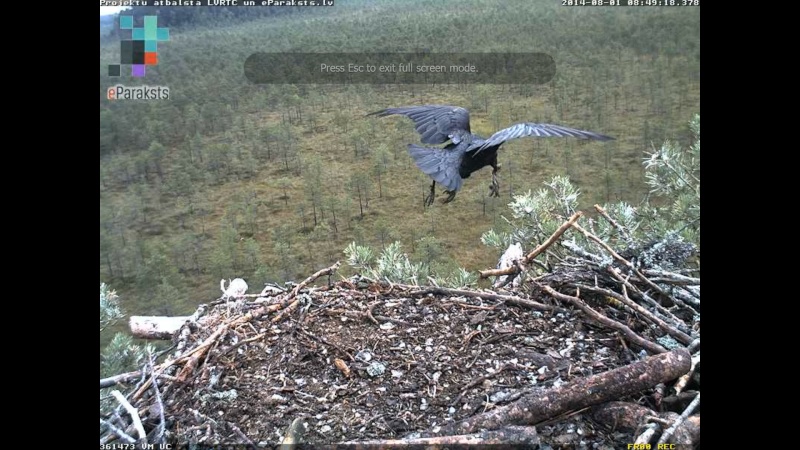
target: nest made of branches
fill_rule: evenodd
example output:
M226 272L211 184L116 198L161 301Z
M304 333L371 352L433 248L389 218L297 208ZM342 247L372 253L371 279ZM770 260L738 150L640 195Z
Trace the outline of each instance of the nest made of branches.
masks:
M316 273L290 291L251 295L201 306L174 337L175 350L163 363L151 362L136 373L119 375L105 385L118 384L128 395L116 394L120 407L101 418L101 444L115 441L206 445L239 444L262 449L283 443L385 445L400 443L534 443L558 446L598 445L612 448L646 438L695 445L699 442L699 308L670 294L669 285L684 286L695 280L675 274L644 275L648 268L574 266L526 283L528 294L400 285L360 278L330 282L338 264ZM311 284L327 275L329 281L318 287Z

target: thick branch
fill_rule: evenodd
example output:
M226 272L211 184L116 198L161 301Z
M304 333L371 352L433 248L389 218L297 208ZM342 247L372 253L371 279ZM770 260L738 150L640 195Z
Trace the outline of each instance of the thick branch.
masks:
M689 370L691 356L683 349L677 349L670 352L663 353L629 365L603 373L579 379L561 386L548 389L535 389L529 394L515 402L472 417L466 420L443 427L437 435L469 434L481 429L496 429L507 424L535 424L568 412L599 404L621 397L638 393L660 383L672 380Z
M464 446L468 448L472 446L497 446L497 448L507 448L511 446L515 448L537 448L540 441L535 427L517 426L509 426L501 429L471 434L455 435L421 438L357 441L345 442L341 444L352 450L407 448L407 446L419 446L419 448L439 448L439 446Z
M129 320L129 325L131 332L134 337L143 339L166 340L170 340L176 331L177 332L191 316L184 316L172 317L164 316L131 316Z

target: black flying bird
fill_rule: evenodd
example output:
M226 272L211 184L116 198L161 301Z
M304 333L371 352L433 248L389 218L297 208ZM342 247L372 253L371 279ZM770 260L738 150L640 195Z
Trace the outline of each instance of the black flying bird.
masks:
M570 137L605 141L615 139L601 134L556 125L532 123L518 123L495 133L487 139L472 133L470 129L469 113L465 108L443 105L427 105L390 108L368 114L382 117L392 115L403 115L413 120L416 130L422 137L421 142L427 144L441 144L450 141L443 149L422 147L412 144L408 144L408 149L417 166L434 180L425 201L426 206L432 205L434 198L436 181L444 186L448 195L443 204L452 201L462 186L463 179L467 178L474 172L486 166L492 166L492 183L490 189L490 196L499 197L499 183L496 175L500 168L497 162L497 152L505 141L527 136L538 137Z

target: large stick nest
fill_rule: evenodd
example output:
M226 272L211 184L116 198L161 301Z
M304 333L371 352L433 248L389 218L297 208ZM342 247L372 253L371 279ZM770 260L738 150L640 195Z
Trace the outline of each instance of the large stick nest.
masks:
M513 405L535 389L551 389L634 364L675 347L699 349L699 308L669 295L670 284L686 287L689 277L643 279L646 267L628 271L624 265L610 268L572 265L541 279L524 283L528 294L487 292L378 283L361 277L329 283L338 265L317 273L291 291L215 302L201 307L174 337L175 349L164 362L151 364L118 381L127 380L127 400L139 414L148 441L178 444L239 444L270 448L288 439L315 444L404 439L451 434L456 424L496 411L502 416L506 405ZM657 381L645 389L600 402L586 394L585 408L552 408L552 416L538 416L534 433L534 441L554 446L601 445L618 448L658 425L660 432L679 421L697 426L681 438L699 442L699 415L688 421L668 411L682 412L693 398L699 400L698 352L691 371L675 385ZM122 406L101 420L101 443L140 437ZM624 413L610 413L608 408L620 408L608 400L630 402ZM507 427L515 423L482 422L482 428ZM328 274L328 283L313 288L311 280ZM621 416L636 416L625 423ZM533 398L541 402L543 390ZM687 366L669 380L687 371Z

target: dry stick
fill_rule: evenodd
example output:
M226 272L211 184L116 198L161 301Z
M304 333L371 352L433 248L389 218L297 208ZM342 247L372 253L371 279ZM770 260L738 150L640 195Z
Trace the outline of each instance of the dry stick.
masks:
M164 413L164 405L159 390L154 371L153 364L153 360L152 355L149 354L148 362L148 366L150 370L151 374L151 381L154 389L156 401L159 409L159 424L157 428L157 434L155 442L162 442L164 432L166 427Z
M339 309L327 309L319 313L327 316L339 316L343 315L347 317L358 319L369 319L364 312L352 311L345 310ZM379 321L384 322L390 322L401 325L410 325L410 323L406 321L385 316L381 315L373 315L373 317Z
M101 418L100 421L100 425L106 426L109 430L115 434L124 441L129 444L133 444L137 441L122 430L118 428L111 423ZM103 442L101 439L101 445Z
M616 299L623 303L645 318L659 327L684 345L688 345L692 342L693 338L672 326L643 307L630 299L627 295L620 295L613 291L602 288L577 284L576 286L581 289L598 292ZM623 284L623 290L625 288Z
M621 333L630 341L655 354L667 352L665 348L641 337L634 332L628 327L618 322L608 318L590 307L582 300L578 298L557 292L552 288L546 285L542 285L537 283L539 287L553 297L572 304L582 310L586 315L600 323Z
M247 435L243 433L241 429L232 422L227 422L227 424L237 435L241 439L247 443L251 448L256 449L260 448L247 436Z
M296 310L300 303L300 299L296 299L292 302L279 313L274 316L271 320L272 323L276 323L282 321L286 316L291 314L295 310ZM283 301L279 306L284 306Z
M298 328L301 333L316 341L334 348L348 357L351 361L355 361L355 358L349 353L337 345L329 342L324 338L315 336L302 328Z
M626 229L619 224L619 223L609 216L607 212L599 205L595 203L594 207L597 212L604 218L615 228L622 238L628 245L632 247L634 243L630 235Z
M168 368L180 362L187 361L187 363L178 375L176 381L180 382L184 382L189 374L197 364L200 358L204 353L229 327L244 321L249 321L250 315L244 317L231 322L224 323L218 327L214 333L204 340L202 344L194 348L178 358L164 363L159 366L159 375ZM149 379L133 394L132 399L136 400L142 396L150 386L151 380ZM194 356L197 352L198 355Z
M146 439L146 434L137 410L137 409L132 406L118 390L113 390L111 393L115 398L126 410L132 418L133 424L141 440L142 439Z
M561 235L584 214L580 211L579 211L574 214L551 235L547 240L523 258L523 264L527 264L559 239ZM517 265L512 265L507 268L501 269L488 269L490 270L479 271L481 280L492 276L496 276L518 274L519 268Z
M539 438L535 427L527 426L509 426L496 430L484 431L479 433L459 435L419 438L358 441L350 441L339 444L343 447L354 450L371 450L401 448L432 448L465 447L487 448L490 446L500 448L537 448L539 443Z
M372 312L375 306L382 302L380 300L376 300L369 304L366 313L369 319L376 325L380 326L379 322L374 317Z
M300 290L304 288L309 284L317 279L322 276L325 275L331 276L337 271L341 264L339 260L335 264L325 269L323 269L313 274L307 278L295 287L286 299L281 302L285 306L292 298L296 297Z
M689 372L679 378L674 387L676 394L680 394L686 386L691 378L694 374L697 366L700 362L700 351L698 353L692 356L691 362L691 367Z
M630 262L617 253L607 244L599 238L576 223L572 223L571 226L581 232L585 236L599 245L615 259L623 264L630 269L646 284L661 294L672 299L676 303L681 303L676 300L657 285L651 281L645 276Z
M457 397L451 402L449 406L453 407L458 403L466 392L466 391L490 378L500 374L502 372L508 368L505 364L493 373L481 376L467 383L464 387L460 389L461 391Z
M403 285L396 285L410 290L409 295L425 295L429 294L459 296L504 301L507 303L534 309L565 313L570 312L562 307L548 305L519 297L511 295L506 295L489 292L479 292L466 290L436 287L421 288L417 286Z
M650 423L644 426L644 431L638 436L636 438L633 445L642 445L641 449L642 448L651 448L650 443L651 440L661 427L658 423Z
M142 375L142 371L135 371L116 375L111 377L100 379L100 389L110 387L120 383L126 383L134 380Z
M700 403L700 391L695 398L687 407L682 413L678 419L666 430L664 432L658 441L659 445L666 443L668 439L672 436L681 424L687 419Z
M700 278L689 277L687 276L671 272L660 270L646 269L642 272L649 276L662 278L661 282L662 281L674 284L683 285L700 285Z
M245 344L259 340L265 337L267 333L261 333L257 335L247 339L245 339L233 345L224 351L223 350L222 355L226 355L231 352L235 350Z
M645 301L655 308L659 312L664 316L668 318L675 324L685 324L682 320L677 317L670 311L665 308L657 301L642 291L636 286L629 282L629 277L625 277L620 273L618 269L610 266L607 266L607 271L625 287L641 297Z
M292 313L300 304L300 300L296 299L292 301L297 295L301 289L305 288L309 284L324 275L332 276L337 271L341 264L338 260L335 264L325 269L323 269L311 275L295 287L279 304L279 308L285 308L281 313L276 315L271 321L276 323L284 319L288 315Z

